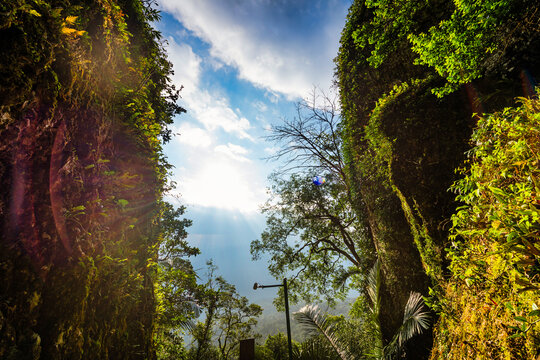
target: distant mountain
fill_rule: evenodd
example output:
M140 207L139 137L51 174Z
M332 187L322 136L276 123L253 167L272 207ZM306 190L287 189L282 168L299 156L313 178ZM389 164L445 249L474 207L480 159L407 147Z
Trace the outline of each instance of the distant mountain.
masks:
M285 312L278 312L272 302L274 300L270 298L255 302L264 309L262 314L259 318L255 331L262 336L258 342L262 343L270 335L274 335L280 332L286 333L286 323ZM306 304L298 304L290 307L291 325L291 331L292 339L301 343L306 337L302 328L293 318L292 314L301 308ZM351 305L356 299L352 298L346 300L343 302L338 304L333 308L329 308L328 305L323 304L319 306L330 314L337 315L348 315Z

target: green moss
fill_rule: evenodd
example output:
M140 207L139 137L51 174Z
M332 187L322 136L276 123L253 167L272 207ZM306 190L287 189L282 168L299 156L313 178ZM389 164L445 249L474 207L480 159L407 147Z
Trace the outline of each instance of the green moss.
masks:
M155 260L162 236L156 220L160 214L160 199L166 185L169 167L162 154L162 143L170 137L168 127L174 115L185 110L174 104L179 95L169 81L171 66L161 45L161 35L150 26L159 16L157 11L139 0L97 1L75 0L35 1L18 0L0 3L0 38L0 107L1 189L11 189L20 186L21 208L13 209L12 192L4 191L0 196L3 220L0 265L0 326L7 331L0 338L0 357L32 358L36 352L41 358L60 359L98 358L103 359L154 358L153 337L156 316L154 286L157 279Z

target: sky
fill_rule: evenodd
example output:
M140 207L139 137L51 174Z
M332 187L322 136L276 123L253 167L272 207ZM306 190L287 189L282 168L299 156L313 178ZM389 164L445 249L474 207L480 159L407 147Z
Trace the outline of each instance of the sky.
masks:
M194 221L188 230L190 243L201 248L201 254L193 259L194 266L204 274L205 263L211 258L218 267L218 273L235 286L241 295L254 299L272 297L275 293L268 294L252 290L253 282L265 284L281 282L268 275L266 260L252 261L249 249L250 242L258 238L265 225L265 220L259 209L266 199L267 177L278 164L264 160L276 151L276 146L264 139L271 125L294 117L295 103L308 95L315 86L329 92L333 78L333 58L337 55L339 39L351 1L341 0L158 0L163 19L155 25L167 41L166 49L174 70L173 83L178 87L183 86L180 103L188 112L176 117L172 129L176 135L165 147L165 153L174 168L172 178L178 185L167 197L173 205L187 205L186 217Z

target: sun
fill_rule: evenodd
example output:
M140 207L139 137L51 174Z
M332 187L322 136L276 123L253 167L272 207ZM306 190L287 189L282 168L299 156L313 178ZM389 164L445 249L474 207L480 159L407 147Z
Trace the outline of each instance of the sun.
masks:
M264 200L264 189L259 187L255 172L250 170L250 164L240 163L225 156L216 156L214 160L201 165L193 174L185 174L179 182L179 191L182 195L185 202L190 205L209 207L239 211L245 213L257 212L259 206Z

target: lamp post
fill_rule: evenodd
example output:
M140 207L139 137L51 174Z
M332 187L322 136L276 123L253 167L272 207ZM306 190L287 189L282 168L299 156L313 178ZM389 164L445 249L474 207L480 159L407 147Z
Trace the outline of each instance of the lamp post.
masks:
M282 284L270 285L261 285L257 283L254 283L253 288L255 290L258 288L283 287L284 289L284 297L285 303L286 319L287 330L288 346L289 360L293 360L292 353L292 349L291 334L290 323L289 310L288 295L287 280L285 277Z

